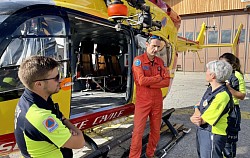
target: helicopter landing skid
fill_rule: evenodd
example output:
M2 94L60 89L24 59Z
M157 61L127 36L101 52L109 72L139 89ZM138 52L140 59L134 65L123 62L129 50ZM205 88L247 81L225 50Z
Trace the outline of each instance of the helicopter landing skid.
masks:
M176 145L179 140L187 133L191 130L187 128L185 128L183 124L171 124L168 119L169 119L171 115L175 110L174 108L171 109L167 110L163 113L161 130L160 139L155 153L157 157L164 158L168 151ZM128 133L116 139L111 141L107 144L94 151L85 157L86 158L97 158L101 157L104 158L108 158L109 151L118 146L124 142L132 138L132 132L128 132ZM148 141L148 135L150 134L147 134L143 137L142 142L143 146L142 151L141 158L145 158L146 145ZM122 157L120 158L127 158L129 154L130 148L126 149L125 150L121 156ZM149 123L148 122L145 129L149 129ZM119 157L120 157L120 156L116 155Z

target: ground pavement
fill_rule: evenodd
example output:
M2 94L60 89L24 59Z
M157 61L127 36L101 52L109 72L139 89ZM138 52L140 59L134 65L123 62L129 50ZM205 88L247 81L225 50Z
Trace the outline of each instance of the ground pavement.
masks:
M191 123L189 119L193 112L192 106L200 101L201 98L206 89L207 82L205 80L205 73L177 72L173 82L170 92L164 101L164 109L175 108L175 112L171 115L170 122L173 123L181 123L185 125L185 127L191 128L190 133L186 134L169 152L166 157L169 158L197 158L195 139L195 133L196 127ZM250 152L250 87L250 80L249 76L246 76L247 95L244 101L241 102L242 120L241 129L242 129L239 135L239 140L237 150L237 158L249 158ZM132 129L132 123L133 117L128 118L124 119L124 123L118 121L115 125L110 124L105 127L94 130L96 131L88 134L100 145L107 142L128 132L127 128ZM111 158L119 158L118 154L119 156L124 149L129 147L130 139L121 146L113 151L109 156ZM74 150L74 158L83 158L86 153L86 150ZM15 158L20 157L18 154L10 155L11 158Z
M183 137L167 155L168 158L175 158L179 157L184 158L195 158L199 156L197 156L195 140L195 133L196 127L189 121L189 117L192 115L193 111L192 107L195 103L199 102L202 96L205 91L207 83L205 81L205 73L177 72L174 80L173 85L164 103L164 108L169 108L173 107L177 109L173 114L173 115L170 119L171 122L179 123L183 123L187 127L192 128L191 132ZM240 103L241 107L242 117L241 130L239 134L239 140L237 148L237 158L249 158L250 156L250 96L250 79L248 74L245 77L246 82L247 94L245 100Z

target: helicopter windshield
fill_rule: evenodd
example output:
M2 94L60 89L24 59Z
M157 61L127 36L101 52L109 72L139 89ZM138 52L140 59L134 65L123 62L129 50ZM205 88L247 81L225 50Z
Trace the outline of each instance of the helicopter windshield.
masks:
M66 34L64 21L62 18L55 16L40 16L28 20L18 27L16 31L11 35L12 39L11 43L8 46L5 50L0 60L0 67L19 65L22 61L24 59L29 56L34 55L38 55L49 56L59 60L67 58L65 54L66 50Z
M10 15L0 15L0 25L6 18Z

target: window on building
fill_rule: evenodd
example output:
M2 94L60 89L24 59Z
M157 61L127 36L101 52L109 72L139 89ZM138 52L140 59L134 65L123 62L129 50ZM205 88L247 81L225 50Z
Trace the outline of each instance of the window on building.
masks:
M217 43L218 39L218 31L209 31L208 34L208 43L210 44Z
M245 42L245 29L242 29L240 36L240 42L243 43Z
M231 43L231 30L221 30L221 43Z
M197 39L200 32L196 32L196 38L195 41Z
M188 40L193 40L194 34L193 32L186 32L185 34L185 38L190 39Z
M180 32L176 35L182 37L182 35L183 37L182 32Z
M245 41L245 29L242 29L239 39L240 39L240 43L244 43ZM235 36L238 30L237 28L235 31Z

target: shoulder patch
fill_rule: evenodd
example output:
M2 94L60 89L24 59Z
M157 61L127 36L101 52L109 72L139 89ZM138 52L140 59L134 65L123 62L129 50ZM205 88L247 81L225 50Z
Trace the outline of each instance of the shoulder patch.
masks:
M58 124L53 117L49 116L48 118L43 121L43 124L46 129L50 132L52 132L56 129L58 128Z
M140 59L136 59L134 63L135 66L140 66L141 64L141 60Z
M207 98L203 103L203 107L206 107L208 105Z
M143 70L149 70L149 66L143 66Z

